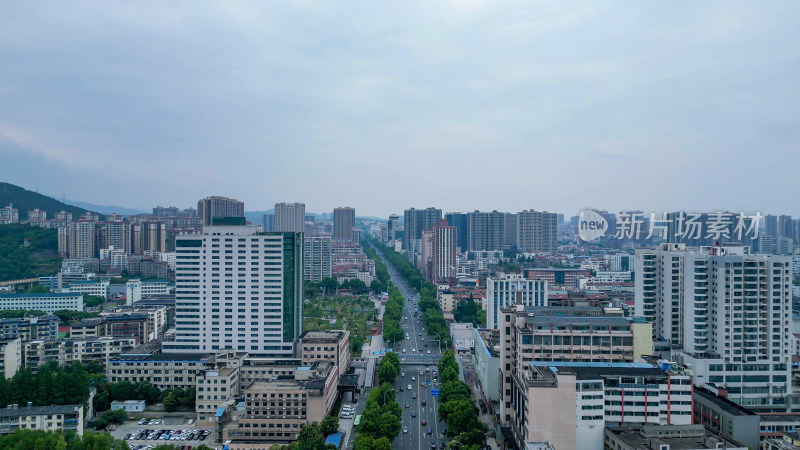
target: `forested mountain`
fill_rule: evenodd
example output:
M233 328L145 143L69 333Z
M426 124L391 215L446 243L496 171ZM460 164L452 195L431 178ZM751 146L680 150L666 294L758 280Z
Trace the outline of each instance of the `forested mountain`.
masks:
M30 226L21 224L0 225L0 281L29 278L55 274L59 269L61 260L58 256L58 245L57 230Z

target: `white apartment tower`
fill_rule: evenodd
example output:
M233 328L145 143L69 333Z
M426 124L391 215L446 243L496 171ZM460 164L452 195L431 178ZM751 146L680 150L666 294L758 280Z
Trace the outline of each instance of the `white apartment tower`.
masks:
M790 392L791 280L791 257L750 254L747 247L728 245L689 250L682 244L663 244L654 250L636 250L635 313L653 323L654 338L665 340L671 344L673 358L691 367L696 385L727 389L729 400L756 411L785 411L791 407L788 400Z
M305 204L301 203L276 203L274 209L275 213L274 218L274 231L283 232L305 232Z
M434 228L433 250L434 256L434 283L453 282L456 277L456 270L457 262L456 258L457 232L456 227L452 226L447 226L447 221L442 221L445 223Z
M295 345L303 331L303 233L261 232L259 226L245 225L205 226L201 235L176 236L176 341L163 343L164 352L206 353L221 349L231 349L265 357L293 357Z
M303 244L304 248L304 269L303 274L304 280L315 282L319 282L332 276L332 267L331 260L332 252L330 236L314 236L310 237L306 237Z
M486 282L486 289L487 329L497 329L502 308L517 304L517 299L523 306L548 306L548 291L547 280L531 280L523 278L521 274L503 274L496 278L488 278Z

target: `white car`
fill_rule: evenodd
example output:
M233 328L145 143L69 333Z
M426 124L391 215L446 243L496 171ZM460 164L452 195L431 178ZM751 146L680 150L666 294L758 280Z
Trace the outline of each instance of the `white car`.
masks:
M412 390L412 386L410 383L407 387L407 388L410 392Z
M412 381L416 381L416 377L414 376L411 377Z

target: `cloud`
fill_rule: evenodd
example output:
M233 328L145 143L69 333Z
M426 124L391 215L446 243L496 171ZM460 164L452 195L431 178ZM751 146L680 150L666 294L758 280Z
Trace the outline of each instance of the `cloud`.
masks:
M386 215L410 206L435 205L447 210L534 208L570 212L588 203L611 210L728 207L800 214L783 192L795 192L798 151L800 16L796 3L706 5L693 3L635 4L614 1L571 4L550 1L474 2L331 3L307 1L282 3L236 2L150 2L72 5L59 2L9 3L0 21L0 178L25 182L44 179L70 197L101 204L190 206L203 195L218 194L241 198L250 210L269 209L275 201L306 201L309 210L324 211L348 203L361 214Z

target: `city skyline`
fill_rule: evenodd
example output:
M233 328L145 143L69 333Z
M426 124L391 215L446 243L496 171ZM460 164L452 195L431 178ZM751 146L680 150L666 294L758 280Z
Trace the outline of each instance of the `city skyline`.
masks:
M54 3L47 9L28 4L8 5L0 25L7 33L0 46L7 69L0 76L0 159L0 178L29 188L94 203L142 207L147 200L186 207L207 194L222 193L263 211L280 201L306 201L309 211L330 211L344 200L364 215L385 217L410 205L427 206L434 191L439 205L453 211L537 209L567 213L588 205L614 210L646 207L655 210L760 210L800 215L782 192L796 191L798 92L797 79L800 25L792 3L692 5L691 13L658 5L586 4L581 7L544 3L495 4L472 2L462 4L370 5L192 5L193 15L187 19L182 5L158 5L156 15L148 5L109 5L95 11ZM452 177L442 176L442 169L487 181L456 186ZM368 188L344 179L395 179L399 183ZM753 178L770 173L768 185ZM519 201L525 195L536 196L535 202Z

